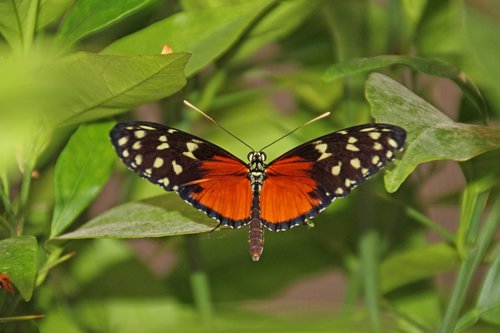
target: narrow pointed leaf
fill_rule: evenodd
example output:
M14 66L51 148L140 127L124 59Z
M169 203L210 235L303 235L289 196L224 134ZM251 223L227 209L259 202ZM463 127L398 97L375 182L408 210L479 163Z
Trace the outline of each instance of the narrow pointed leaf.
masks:
M51 237L58 235L67 228L96 197L110 176L112 163L115 159L115 155L108 138L108 134L114 122L105 122L95 124L83 125L75 132L61 154L56 164L55 175L55 206L51 229Z

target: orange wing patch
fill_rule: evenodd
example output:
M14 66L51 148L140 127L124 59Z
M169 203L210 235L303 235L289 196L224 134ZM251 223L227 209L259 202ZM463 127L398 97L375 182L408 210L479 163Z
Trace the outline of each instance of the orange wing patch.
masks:
M225 157L218 156L211 160L205 161L201 164L201 169L206 173L206 177L188 184L189 185L197 185L200 189L190 193L190 198L198 204L206 208L201 210L209 211L213 211L213 217L220 217L221 223L233 227L239 227L247 223L250 215L252 197L252 193L249 180L246 177L249 170L241 164L232 159Z
M270 166L266 173L268 177L264 182L260 197L261 209L261 216L267 226L273 230L285 230L292 226L303 223L303 218L308 216L322 205L321 199L311 194L319 185L310 177L310 171L312 167L312 162L303 161L300 157L291 157L282 160Z

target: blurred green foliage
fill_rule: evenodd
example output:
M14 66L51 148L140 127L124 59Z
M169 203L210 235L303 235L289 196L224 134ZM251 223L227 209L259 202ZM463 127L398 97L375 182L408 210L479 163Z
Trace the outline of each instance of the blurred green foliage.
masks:
M493 0L474 2L446 0L331 1L311 0L133 0L109 2L98 0L0 0L0 273L6 273L17 290L12 294L0 288L0 332L215 332L219 331L368 332L492 332L500 330L500 243L495 237L500 222L499 175L500 130L496 126L500 115L499 50L500 6ZM306 127L267 149L270 160L306 140L349 126L374 120L403 126L409 134L405 151L383 177L376 177L314 218L315 227L299 227L285 233L266 233L266 250L260 262L252 263L246 249L246 230L212 230L217 223L171 195L129 173L117 160L107 136L116 119L142 119L163 122L201 136L245 159L247 149L198 114L182 107L183 98L193 102L253 147L261 147L322 112L331 111L334 116ZM459 162L463 183L429 199L422 195L445 164L444 160ZM457 211L451 223L433 219L432 208L445 203ZM160 55L164 44L173 49L173 54ZM314 280L333 275L328 284Z

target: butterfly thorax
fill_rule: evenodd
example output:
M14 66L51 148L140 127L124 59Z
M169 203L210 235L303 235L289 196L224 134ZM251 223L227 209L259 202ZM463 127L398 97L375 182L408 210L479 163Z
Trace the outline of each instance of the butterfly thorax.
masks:
M248 158L249 162L248 166L249 172L247 177L251 183L251 187L254 192L260 192L262 188L263 183L267 176L265 172L266 168L265 159L266 161L266 154L261 151L253 151L248 154Z

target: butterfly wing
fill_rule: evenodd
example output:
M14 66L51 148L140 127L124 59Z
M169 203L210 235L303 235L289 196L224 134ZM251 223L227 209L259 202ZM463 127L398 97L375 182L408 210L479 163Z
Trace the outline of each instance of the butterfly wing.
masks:
M405 130L396 126L384 124L367 124L349 128L317 138L295 148L270 163L266 170L267 177L264 182L260 196L262 224L274 231L287 230L294 226L302 224L307 220L315 216L327 206L336 198L346 196L352 189L377 172L394 158L395 151L402 149L406 136Z
M156 123L146 122L123 122L118 124L110 131L110 138L118 155L125 165L139 175L169 191L176 191L180 197L208 215L218 220L221 224L236 228L248 223L252 196L250 184L247 178L248 170L247 166L239 159L225 150L203 139L173 128Z

